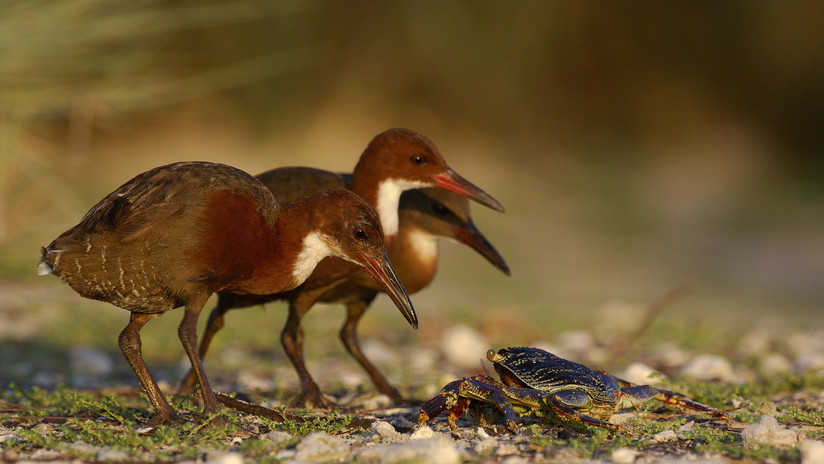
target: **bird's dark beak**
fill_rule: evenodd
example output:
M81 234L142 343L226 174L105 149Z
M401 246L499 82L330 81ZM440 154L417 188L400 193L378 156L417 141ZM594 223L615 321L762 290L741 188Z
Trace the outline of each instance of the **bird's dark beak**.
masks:
M485 258L494 266L503 272L507 275L511 275L510 269L504 259L492 245L471 222L464 227L457 227L455 231L455 238L462 243L466 244Z
M504 207L490 195L464 178L447 166L447 171L443 173L435 175L436 187L451 191L500 212L505 212Z
M392 300L412 327L418 329L418 320L413 306L405 290L393 268L386 253L384 252L383 259L379 260L371 257L365 257L366 264L364 268L381 286L385 292Z

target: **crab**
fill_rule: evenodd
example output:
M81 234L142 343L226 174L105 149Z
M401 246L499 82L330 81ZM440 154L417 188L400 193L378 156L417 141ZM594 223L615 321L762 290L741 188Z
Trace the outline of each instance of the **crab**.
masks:
M421 426L445 411L449 427L454 430L458 419L463 415L472 400L492 404L502 412L508 428L517 433L517 414L532 414L540 418L580 430L592 425L622 431L622 426L607 422L612 415L626 408L635 407L653 399L669 405L692 410L718 418L726 419L726 412L695 402L680 394L646 385L637 385L603 372L595 371L581 364L561 358L541 349L528 347L513 347L497 351L489 350L487 355L501 379L497 380L487 375L480 375L450 382L433 398L423 405L418 421Z

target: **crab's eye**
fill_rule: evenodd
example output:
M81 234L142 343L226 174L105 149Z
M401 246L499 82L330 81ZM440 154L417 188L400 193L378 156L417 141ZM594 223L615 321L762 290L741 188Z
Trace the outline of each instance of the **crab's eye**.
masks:
M413 164L418 165L424 165L428 163L428 159L425 155L418 153L414 153L410 156L410 160Z
M361 241L365 241L369 239L366 233L362 228L359 227L354 230L354 235L357 239Z

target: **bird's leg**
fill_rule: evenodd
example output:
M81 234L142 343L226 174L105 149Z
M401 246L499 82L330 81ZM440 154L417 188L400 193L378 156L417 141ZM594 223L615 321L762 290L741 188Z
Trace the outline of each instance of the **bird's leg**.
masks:
M200 344L199 353L201 360L205 357L211 341L217 332L224 327L224 315L230 309L223 306L219 296L218 304L211 312ZM178 395L190 394L194 393L197 385L197 378L194 371L191 368L182 381L177 392Z
M142 356L142 344L139 333L142 327L150 320L163 314L161 313L144 314L132 312L128 324L119 335L118 344L127 361L134 371L155 411L154 417L149 421L147 425L178 425L182 422L175 413L163 395L148 368Z
M210 413L215 413L221 409L209 382L202 364L197 345L197 322L199 314L206 302L208 295L199 295L185 305L183 318L179 326L178 331L179 338L190 361L196 377L197 382L200 386L200 393L203 399L205 412ZM215 425L228 425L231 423L222 417L217 417L211 423Z
M374 297L374 295L367 300L359 300L347 305L347 318L339 333L340 339L348 351L368 374L380 392L389 396L396 403L404 403L404 399L396 388L392 386L389 382L377 368L363 353L359 345L357 333L357 325Z
M299 299L290 303L288 319L281 334L281 343L300 380L301 394L291 403L291 407L317 407L331 409L335 404L323 398L318 386L312 378L305 365L303 357L303 345L304 335L300 324L303 317L314 304L314 300L308 303Z

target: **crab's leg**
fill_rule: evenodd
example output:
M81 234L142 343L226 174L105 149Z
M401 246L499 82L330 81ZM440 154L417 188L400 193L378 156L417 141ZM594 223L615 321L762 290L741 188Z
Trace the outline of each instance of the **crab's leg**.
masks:
M658 389L659 394L654 398L664 403L701 412L717 418L728 419L726 412L717 409L692 400L681 394L662 389Z
M466 379L452 381L444 387L438 394L423 405L419 413L418 421L419 425L423 425L446 410L449 410L448 417L448 422L451 429L454 429L454 423L463 413L468 405L469 400L464 398L460 398L458 393L461 385Z
M726 412L689 399L685 395L667 390L657 388L647 385L637 385L614 376L612 376L621 386L621 398L619 402L623 408L637 405L651 399L655 399L663 403L675 406L684 409L689 409L707 414L719 418L728 419Z
M503 386L483 391L479 390L476 392L482 395L487 395L483 398L477 397L475 398L483 401L490 402L496 406L504 415L505 421L508 428L515 433L519 432L516 422L517 416L507 395L505 392L510 387ZM481 387L483 386L470 383L471 384L465 386L473 389L476 387ZM474 391L472 392L464 392L465 395L477 393Z
M512 408L500 392L501 384L490 377L485 375L478 376L450 382L433 398L422 407L417 422L422 425L448 409L447 420L450 427L453 431L456 427L456 421L463 415L472 399L494 404L502 410L507 418L508 423L511 422L514 426L515 414Z

